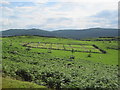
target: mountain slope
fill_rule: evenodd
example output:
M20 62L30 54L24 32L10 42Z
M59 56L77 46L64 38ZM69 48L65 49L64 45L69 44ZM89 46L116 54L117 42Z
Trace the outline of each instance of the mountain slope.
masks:
M118 29L110 29L96 28L91 28L91 29L77 30L65 30L53 31L57 33L57 37L58 36L62 37L63 36L67 38L72 38L76 39L87 38L100 37L111 37L118 36Z
M51 36L55 35L51 32L45 31L46 30L34 29L8 29L10 30L2 31L2 36L13 36L17 35L15 36L20 35L34 35L47 36Z
M4 31L2 31L2 36L8 36L23 35L32 35L47 36L60 37L69 38L78 39L87 38L102 37L111 37L118 36L118 29L112 29L98 28L89 28L91 29L77 30L72 30L74 29L70 30L71 29L67 30L63 30L51 31L47 31L39 29L12 29Z

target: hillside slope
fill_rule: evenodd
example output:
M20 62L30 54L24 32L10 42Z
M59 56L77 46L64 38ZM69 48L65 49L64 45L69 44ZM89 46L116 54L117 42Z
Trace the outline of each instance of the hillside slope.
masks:
M116 29L110 29L96 28L91 28L91 29L77 30L65 30L53 31L57 33L57 36L68 38L79 39L84 38L88 38L101 37L105 37L103 36L107 37L111 37L118 36L118 30Z
M89 28L91 29L76 30L71 29L70 31L70 29L66 30L49 31L47 31L39 29L12 29L4 31L2 31L2 36L11 36L26 35L34 35L45 36L60 37L68 38L77 39L87 38L102 37L111 37L118 36L118 29L112 29L98 28Z
M39 88L43 89L41 88L48 89L44 86L41 86L34 83L30 82L21 81L12 79L7 77L8 78L2 78L2 88Z

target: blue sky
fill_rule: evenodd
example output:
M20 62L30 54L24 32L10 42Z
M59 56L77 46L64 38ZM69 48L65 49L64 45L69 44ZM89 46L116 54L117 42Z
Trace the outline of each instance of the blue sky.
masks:
M90 0L89 2L86 0L83 3L83 0L65 0L67 1L63 0L39 0L39 3L38 0L25 0L21 1L15 0L2 0L0 3L1 13L2 13L0 16L0 23L2 26L0 29L1 30L13 29L18 28L22 29L23 28L29 29L30 28L36 28L48 30L70 29L81 29L98 27L105 28L117 28L118 16L117 17L118 9L118 0L109 0L111 1L105 0L98 0L98 2L97 2L94 0Z

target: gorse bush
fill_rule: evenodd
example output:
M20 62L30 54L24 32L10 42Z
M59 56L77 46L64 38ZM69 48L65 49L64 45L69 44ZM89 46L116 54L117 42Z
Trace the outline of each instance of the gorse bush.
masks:
M32 49L29 47L27 47L26 50L29 51Z
M23 79L23 80L28 81L32 81L32 75L31 77L30 72L28 72L24 69L20 69L15 72L16 74L17 75Z
M61 86L61 84L66 84L71 81L70 80L70 79L63 75L64 74L57 71L54 72L42 72L41 75L41 79L45 82L46 82L49 87L52 88L60 88Z
M90 55L89 53L87 57L91 57L91 53Z

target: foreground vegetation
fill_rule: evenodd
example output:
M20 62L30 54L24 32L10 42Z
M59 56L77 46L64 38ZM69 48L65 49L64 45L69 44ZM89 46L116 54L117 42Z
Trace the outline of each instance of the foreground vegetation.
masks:
M68 39L58 38L39 37L37 36L19 36L15 37L7 37L3 38L3 56L2 54L3 62L2 66L3 71L3 75L26 81L35 83L39 85L46 86L49 88L57 88L55 89L64 88L95 88L96 90L99 88L109 88L109 90L116 90L117 87L118 89L118 48L118 41L115 40L111 41L84 41ZM56 50L48 48L47 49L43 48L39 48L37 45L38 42L49 43L61 43L65 45L72 44L70 45L81 44L94 45L101 49L105 51L107 53L103 53L83 52L76 52L71 49L71 51L63 50ZM28 43L29 47L24 44ZM115 48L107 48L109 47L117 47ZM53 46L56 48L56 45Z
M29 82L21 81L12 79L7 77L8 78L2 78L3 83L2 84L2 88L41 88L48 89L44 86L42 86Z

